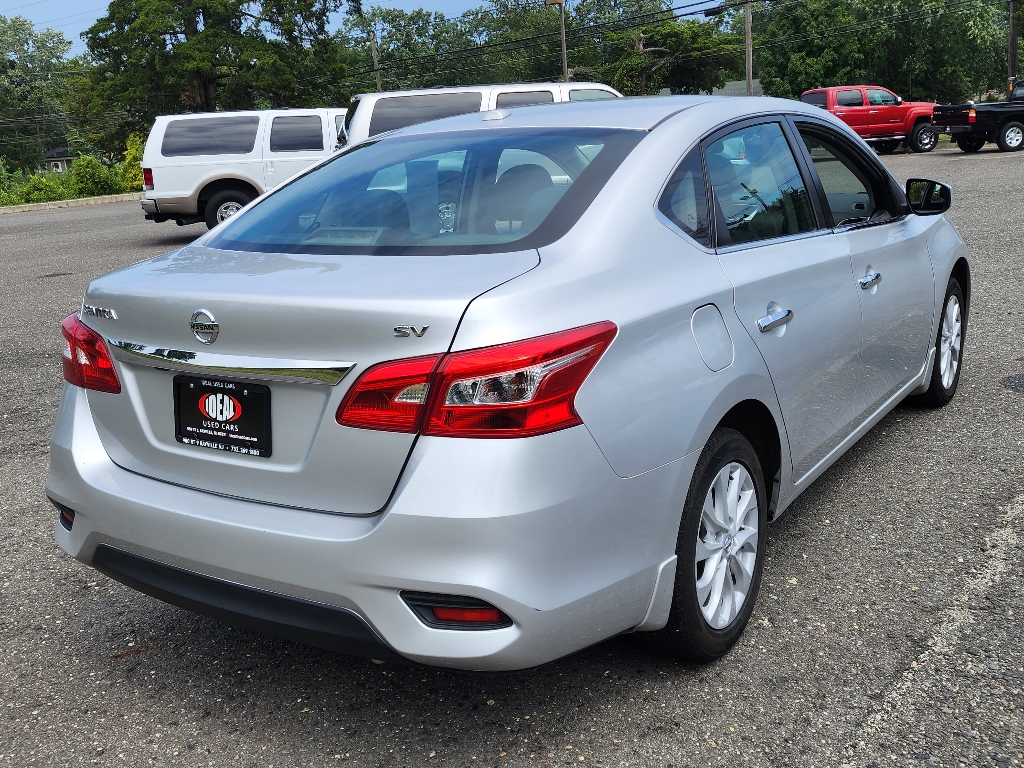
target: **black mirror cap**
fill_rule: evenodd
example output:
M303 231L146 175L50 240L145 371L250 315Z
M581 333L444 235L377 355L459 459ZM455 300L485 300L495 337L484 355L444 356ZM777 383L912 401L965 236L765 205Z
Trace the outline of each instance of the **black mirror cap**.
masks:
M952 202L952 191L948 185L928 179L911 178L906 182L906 195L912 211L919 215L939 215L949 210Z

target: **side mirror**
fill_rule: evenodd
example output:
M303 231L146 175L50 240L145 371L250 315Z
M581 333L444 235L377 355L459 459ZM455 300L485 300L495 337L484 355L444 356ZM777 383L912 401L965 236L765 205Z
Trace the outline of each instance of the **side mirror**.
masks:
M903 98L897 95L896 98L896 104L899 105L903 105Z
M951 188L947 185L932 180L911 178L907 181L906 192L909 203L913 212L920 215L936 215L944 213L950 208L952 200Z

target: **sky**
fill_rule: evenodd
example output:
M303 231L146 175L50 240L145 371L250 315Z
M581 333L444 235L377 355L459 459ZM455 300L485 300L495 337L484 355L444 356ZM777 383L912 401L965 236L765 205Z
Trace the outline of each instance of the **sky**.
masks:
M22 15L32 21L38 29L49 27L62 32L74 44L69 55L73 56L85 52L85 46L79 35L105 13L107 6L102 0L0 0L0 16ZM374 6L395 7L408 10L424 7L430 10L440 12L447 16L456 16L469 9L483 4L483 0L424 0L420 2L413 0L376 0L365 3L366 7Z

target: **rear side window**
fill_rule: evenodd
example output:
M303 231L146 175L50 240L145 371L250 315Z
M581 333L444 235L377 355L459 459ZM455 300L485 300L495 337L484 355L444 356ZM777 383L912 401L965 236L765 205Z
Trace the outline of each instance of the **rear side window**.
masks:
M817 106L823 109L827 109L827 94L824 92L805 93L800 97L800 101L812 105Z
M710 246L704 176L699 150L694 150L678 167L668 185L659 203L659 210L680 229L697 242L706 247Z
M837 106L854 107L859 107L864 105L863 96L861 90L841 90L836 93Z
M450 93L381 98L374 105L370 122L369 135L371 136L423 122L463 114L480 111L482 98L482 94L478 92L469 93Z
M315 115L299 116L275 117L272 123L270 142L270 151L279 152L310 150L323 151L322 122L320 117Z
M705 158L709 180L728 234L718 232L718 245L739 244L793 235L815 230L816 223L807 189L780 124L772 122L743 128L716 140L705 147Z
M542 90L540 91L533 91L500 93L497 97L496 104L496 108L509 108L532 105L547 103L553 103L554 99L552 91Z
M231 154L248 154L253 151L260 120L259 116L233 116L229 117L172 120L167 124L162 142L161 153L165 157Z
M610 99L616 98L615 94L604 90L596 89L575 89L569 91L569 101L588 101Z

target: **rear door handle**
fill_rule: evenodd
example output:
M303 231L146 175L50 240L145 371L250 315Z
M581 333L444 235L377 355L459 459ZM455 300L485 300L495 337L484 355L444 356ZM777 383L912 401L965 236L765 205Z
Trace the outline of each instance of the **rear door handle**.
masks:
M859 279L859 284L862 289L869 289L880 283L882 277L879 272L873 272L865 275Z
M792 310L787 309L770 313L762 318L758 319L757 324L759 331L763 333L773 330L787 323L794 318L794 314Z

